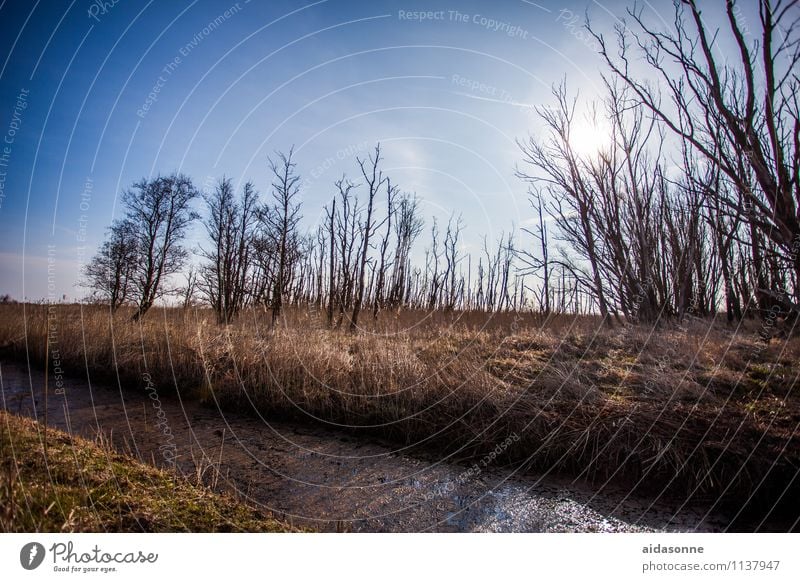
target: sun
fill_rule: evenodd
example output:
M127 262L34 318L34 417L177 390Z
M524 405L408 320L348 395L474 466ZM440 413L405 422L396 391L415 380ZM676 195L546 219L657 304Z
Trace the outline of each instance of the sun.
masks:
M570 127L569 143L575 153L581 156L594 156L603 150L607 149L611 142L611 131L608 125L600 121L592 120L583 121L577 122Z

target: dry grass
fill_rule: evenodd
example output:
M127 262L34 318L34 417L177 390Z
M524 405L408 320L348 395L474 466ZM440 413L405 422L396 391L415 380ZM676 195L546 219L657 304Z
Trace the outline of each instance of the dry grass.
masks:
M103 307L66 305L54 307L57 348L67 373L84 374L87 366L93 378L120 379L125 386L142 387L144 371L158 384L234 409L322 423L383 436L401 444L451 454L460 459L482 455L514 433L521 437L503 454L503 461L525 462L531 468L571 473L600 482L609 478L652 488L745 500L755 493L766 504L783 494L800 466L797 430L800 408L795 388L799 370L799 339L764 344L758 339L759 321L747 321L735 331L717 322L692 321L686 328L665 325L656 330L635 326L598 329L595 318L558 317L547 320L535 315L460 313L384 313L357 334L325 330L323 314L315 310L291 309L279 330L269 331L267 315L259 310L246 311L234 325L220 328L207 310L155 309L142 324L130 322L130 314L122 310L112 318ZM0 344L6 352L42 364L48 313L43 305L0 306Z

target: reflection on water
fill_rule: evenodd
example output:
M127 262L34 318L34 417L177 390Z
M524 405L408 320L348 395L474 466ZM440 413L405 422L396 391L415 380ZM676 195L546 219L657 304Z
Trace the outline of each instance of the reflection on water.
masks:
M600 494L562 479L515 474L510 470L477 470L455 464L420 459L394 451L389 445L324 429L279 422L269 422L245 415L225 413L192 401L158 394L157 387L143 386L124 390L73 379L66 381L64 395L48 397L48 421L51 425L92 439L100 432L110 437L116 446L144 460L164 467L174 463L178 470L193 475L202 472L206 482L230 491L247 501L295 523L333 531L553 532L570 531L721 531L727 524L719 517L693 508L682 508L676 516L675 509L608 490ZM2 374L2 405L12 413L44 418L43 374L9 362L0 366Z

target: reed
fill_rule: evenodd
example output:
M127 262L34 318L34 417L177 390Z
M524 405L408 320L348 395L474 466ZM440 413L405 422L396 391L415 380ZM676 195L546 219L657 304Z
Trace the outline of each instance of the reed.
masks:
M569 474L601 484L612 481L658 493L717 498L733 504L752 498L764 503L796 495L800 450L796 434L800 413L795 387L799 371L800 340L760 341L758 321L746 321L737 330L712 321L693 320L682 327L665 324L658 328L635 326L600 327L596 318L461 312L384 312L356 333L326 329L324 313L314 309L288 308L280 325L272 331L267 312L250 308L233 325L219 326L210 310L159 308L137 323L125 308L112 315L102 306L59 305L49 315L41 305L1 305L0 343L5 353L43 366L48 325L57 331L54 344L66 373L118 381L131 390L142 389L145 372L164 391L172 388L184 397L203 399L230 410L320 424L360 434L376 435L402 445L406 451L464 460L482 457L511 436L517 437L495 460L518 463L532 470Z

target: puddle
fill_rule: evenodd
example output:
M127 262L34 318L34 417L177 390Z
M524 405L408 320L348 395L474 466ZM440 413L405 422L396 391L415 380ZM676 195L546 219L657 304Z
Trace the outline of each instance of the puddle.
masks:
M204 469L204 480L297 525L306 525L326 531L391 532L562 532L725 531L726 519L697 508L682 508L679 513L665 504L627 496L622 491L604 490L602 494L566 479L515 474L513 470L472 468L456 464L422 459L393 451L392 446L325 429L283 422L267 422L245 415L225 412L174 396L158 395L156 390L121 390L116 386L95 384L73 378L64 381L64 395L48 395L48 424L91 439L101 433L110 437L115 446L147 462L164 466L174 457L178 470L193 475ZM1 363L2 407L16 414L44 419L43 372L14 363Z

